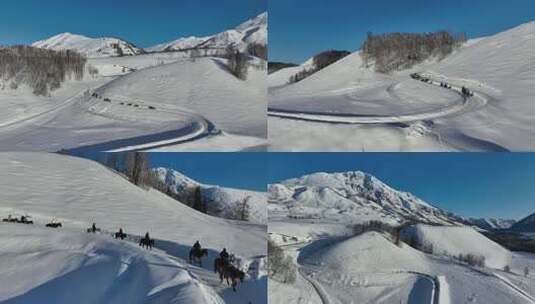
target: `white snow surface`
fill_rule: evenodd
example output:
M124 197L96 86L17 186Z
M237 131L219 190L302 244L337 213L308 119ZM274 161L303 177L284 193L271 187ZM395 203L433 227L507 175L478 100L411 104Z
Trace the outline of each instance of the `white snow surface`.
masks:
M119 56L120 54L117 48L119 48L124 56L128 56L137 55L143 53L143 50L126 41L116 38L102 37L104 38L91 38L81 35L69 33L63 33L54 36L47 39L38 41L33 43L32 46L40 48L56 50L73 50L89 58L109 57L114 56Z
M154 169L160 181L169 187L175 193L194 188L201 187L201 192L205 202L211 205L210 210L219 210L213 215L225 218L231 216L232 210L236 208L236 204L246 200L250 208L250 217L249 221L258 223L267 224L267 194L265 193L240 189L236 189L200 183L175 170L167 168L160 167Z
M432 226L419 224L405 228L401 233L407 236L416 238L420 244L428 243L433 245L433 251L437 254L442 254L454 256L470 254L477 256L481 256L485 257L485 266L502 270L506 265L510 265L512 256L511 252L500 245L492 241L472 228L464 226Z
M266 303L265 295L267 288L263 261L266 254L266 225L226 220L200 213L155 190L145 190L135 186L116 173L92 161L58 154L18 152L1 154L0 173L0 215L31 215L35 225L2 223L0 257L1 271L0 298L9 303L27 303L39 298L39 303L73 303L68 291L79 291L87 294L86 303L97 303L107 299L116 299L132 303L250 303ZM220 285L211 268L211 261L223 247L235 254L241 266L247 273L245 282L238 286L238 292L234 293L225 285ZM155 240L156 249L152 251L140 250L134 242L113 240L108 234L117 231L120 226L130 236L139 236L148 231ZM209 251L206 269L187 264L187 252L196 239ZM103 230L102 234L88 235L84 230L94 222ZM43 227L53 219L62 222L63 228L53 229Z

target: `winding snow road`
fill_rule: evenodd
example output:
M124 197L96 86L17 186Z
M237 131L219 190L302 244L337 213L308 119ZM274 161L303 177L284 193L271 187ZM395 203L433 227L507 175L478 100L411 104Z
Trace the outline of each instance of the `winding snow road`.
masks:
M361 115L357 114L330 113L299 111L292 111L273 108L268 109L269 116L282 118L318 122L344 124L383 124L406 123L425 120L431 120L448 116L456 115L473 110L487 103L487 99L482 94L476 93L471 97L467 97L461 94L461 88L452 85L450 89L457 93L461 96L461 102L438 109L416 113L405 114L401 115L371 115L365 114ZM430 84L440 86L440 82L431 80Z

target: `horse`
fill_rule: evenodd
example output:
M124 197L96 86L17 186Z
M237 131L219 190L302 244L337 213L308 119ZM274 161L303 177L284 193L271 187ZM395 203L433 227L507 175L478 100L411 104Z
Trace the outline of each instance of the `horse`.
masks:
M234 266L226 262L220 258L216 258L214 261L214 272L219 273L220 281L222 283L224 278L228 285L233 287L232 288L235 293L238 282L243 282L245 277L245 273Z
M117 239L121 238L119 239L123 240L127 237L126 233L122 232L117 232L114 234L114 238Z
M139 246L143 247L141 248L146 248L151 250L154 245L154 241L153 239L141 238L139 242Z
M191 248L190 252L189 253L189 260L190 264L193 264L193 262L197 262L198 263L201 268L202 266L202 259L203 257L208 255L208 250L206 249L202 249L196 250L195 248Z
M46 227L55 228L62 227L62 224L60 223L48 223L45 225Z
M94 229L92 228L88 228L87 231L87 233L92 233L101 232L101 229L99 228Z

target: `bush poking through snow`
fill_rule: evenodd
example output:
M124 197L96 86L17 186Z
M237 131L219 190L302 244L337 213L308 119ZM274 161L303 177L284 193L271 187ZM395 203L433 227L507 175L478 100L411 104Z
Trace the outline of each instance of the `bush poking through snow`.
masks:
M296 276L296 268L291 257L289 256L285 256L284 251L273 242L270 240L268 240L268 276L272 279L282 283L291 284L295 282Z
M508 265L506 265L503 270L504 270L504 272L510 273L511 271L510 266Z
M524 269L524 275L526 278L529 274L529 268L526 266Z
M459 254L456 258L460 261L466 263L471 266L474 267L481 267L481 268L485 267L485 257L471 254Z

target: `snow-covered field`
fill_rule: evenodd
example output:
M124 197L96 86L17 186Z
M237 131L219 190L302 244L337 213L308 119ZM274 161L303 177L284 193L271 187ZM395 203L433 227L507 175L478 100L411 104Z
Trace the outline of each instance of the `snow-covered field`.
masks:
M409 151L500 151L507 150L520 151L532 149L535 136L532 119L535 111L530 101L535 92L535 75L530 67L534 64L535 58L530 50L534 48L535 23L533 22L492 36L470 41L441 61L432 60L418 65L412 69L387 75L373 72L373 67L364 67L358 51L295 84L284 84L288 77L308 65L284 69L269 75L269 113L268 126L270 137L270 150L312 151L320 150ZM466 86L477 94L463 101L456 90L449 90L436 85L439 82L447 82L455 88ZM415 72L423 73L433 80L435 85L410 79L409 75Z
M265 275L266 225L222 219L200 213L155 190L145 190L135 186L116 173L94 162L74 157L46 153L19 152L15 153L1 153L0 174L0 213L2 217L30 215L35 223L31 225L0 222L0 301L7 303L73 303L75 294L77 303L245 303L266 303L267 279ZM213 260L223 247L236 255L237 263L246 273L245 282L238 285L237 292L220 282L212 270ZM189 264L187 256L190 248L197 239L209 251L202 268ZM136 241L148 231L155 240L155 249L149 251L138 247ZM110 236L121 227L130 237L122 242ZM103 232L89 235L84 231L94 222ZM45 228L45 224L54 219L63 223L63 228Z
M359 174L350 172L333 174L319 173L284 181L270 186L268 211L269 219L269 238L291 256L298 270L295 282L285 283L270 278L268 286L270 303L427 303L443 304L464 303L535 303L535 282L533 274L524 277L524 268L533 269L535 260L534 254L508 251L469 226L441 224L440 220L449 219L453 221L459 217L436 208L416 198L409 199L410 194L397 191L376 180L360 183ZM355 224L374 220L389 224L400 222L403 209L413 219L423 220L435 214L434 225L418 225L404 228L402 235L414 238L423 243L432 244L433 253L425 253L402 241L396 246L394 235L378 231L356 232ZM485 257L485 267L471 266L455 258L460 254ZM338 193L336 199L318 194L326 189ZM369 217L369 210L390 215ZM402 203L397 211L394 204L399 198ZM422 206L427 206L429 213L424 215ZM510 266L511 272L504 271L505 266ZM316 216L310 217L309 207ZM342 202L343 195L351 199Z
M67 80L48 97L35 97L29 88L22 86L14 91L1 82L0 99L0 151L49 151L70 150L74 153L84 153L90 151L115 151L138 150L167 151L218 151L265 150L267 139L266 104L266 61L251 56L247 80L240 80L230 73L225 59L210 56L190 59L191 51L148 54L128 43L114 38L91 38L65 33L35 43L33 46L57 50L64 49L74 49L88 56L87 70L91 67L98 69L98 75L87 76L81 81ZM212 43L221 48L232 45L245 49L249 43L266 43L267 15L263 14L238 26L234 31L241 35L214 35ZM118 57L119 53L130 56Z

